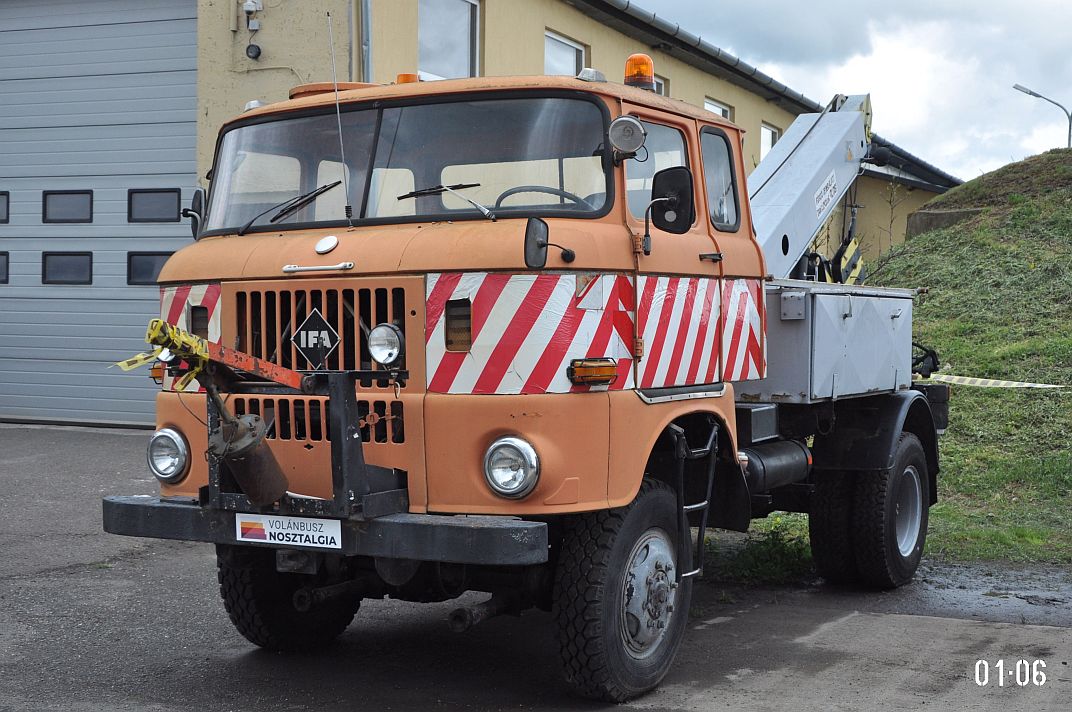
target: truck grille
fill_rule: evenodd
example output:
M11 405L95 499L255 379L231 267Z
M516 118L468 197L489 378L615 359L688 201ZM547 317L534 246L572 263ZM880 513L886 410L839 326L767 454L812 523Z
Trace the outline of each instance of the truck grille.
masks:
M378 370L379 366L370 357L366 337L370 329L379 323L393 323L405 332L406 320L405 289L398 287L371 287L355 289L314 289L250 290L238 291L235 296L236 318L236 349L292 370L312 370L312 366L299 352L291 339L296 328L300 326L314 309L318 310L340 337L339 347L326 359L324 370Z
M255 397L235 395L232 399L235 415L254 414L261 416L270 425L266 439L281 441L329 442L332 437L327 399L319 397L296 398L259 396ZM363 443L403 444L405 440L403 405L402 401L358 400L358 410L361 435Z

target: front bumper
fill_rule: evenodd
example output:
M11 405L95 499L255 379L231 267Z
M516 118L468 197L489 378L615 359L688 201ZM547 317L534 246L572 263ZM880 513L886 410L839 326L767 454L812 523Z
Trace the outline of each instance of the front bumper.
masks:
M361 522L350 520L341 520L342 537L341 548L330 553L478 565L527 565L545 563L548 559L548 537L546 523L491 516L452 516L400 513ZM238 542L236 537L235 512L203 507L194 502L165 501L153 496L114 496L103 499L103 520L105 532L121 535L228 544L259 546L246 541ZM291 548L324 552L319 548L287 545Z

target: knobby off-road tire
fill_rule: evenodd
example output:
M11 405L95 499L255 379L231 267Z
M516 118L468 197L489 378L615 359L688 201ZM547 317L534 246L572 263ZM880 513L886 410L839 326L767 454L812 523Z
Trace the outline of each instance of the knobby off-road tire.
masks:
M360 601L356 599L336 599L317 605L305 612L297 611L293 604L293 595L300 587L317 584L316 576L276 572L274 549L217 545L218 582L225 608L234 626L247 640L263 648L281 651L307 649L330 642L345 630L359 608Z
M684 546L686 561L676 561L680 522L674 490L662 482L645 479L635 500L627 507L579 515L565 530L555 576L553 611L565 677L579 693L589 698L617 702L628 700L656 687L668 672L686 630L693 579L687 578L676 584L677 566L683 567L682 574L691 568L691 546ZM675 568L667 570L667 562Z
M823 472L816 475L809 516L809 531L813 561L819 574L830 583L845 585L858 583L859 577L852 537L852 521L856 481L854 474L839 472Z
M882 590L898 587L910 582L917 570L924 548L929 520L930 475L923 446L914 434L903 432L894 450L893 465L889 472L860 474L856 484L853 523L853 535L856 564L862 583Z

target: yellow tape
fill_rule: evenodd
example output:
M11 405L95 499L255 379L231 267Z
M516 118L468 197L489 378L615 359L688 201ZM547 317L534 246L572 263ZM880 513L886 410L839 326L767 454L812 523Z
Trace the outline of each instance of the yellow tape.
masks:
M1046 389L1062 389L1066 387L1062 385L1046 384L995 379L976 378L960 376L939 374L934 374L929 377L931 381L960 385L991 388L1023 388Z
M123 361L117 362L113 365L120 367L124 371L130 371L139 367L155 361L158 357L162 350L160 346L152 351L139 354Z
M147 343L157 346L154 350L140 354L115 364L125 371L129 371L157 360L164 349L169 350L174 357L186 360L191 368L173 384L176 391L183 391L202 372L208 361L208 349L205 340L167 323L161 319L154 319L149 322L145 339Z

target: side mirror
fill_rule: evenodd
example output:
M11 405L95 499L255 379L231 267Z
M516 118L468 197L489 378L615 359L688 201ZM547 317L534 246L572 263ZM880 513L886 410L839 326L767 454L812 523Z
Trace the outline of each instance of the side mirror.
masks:
M190 218L191 222L191 231L195 240L198 238L203 220L206 200L206 194L203 188L199 187L194 190L191 200L191 204L189 208L184 208L181 212L182 217Z
M652 221L658 229L674 234L682 234L688 231L695 219L693 197L693 179L690 170L682 165L661 170L654 174L650 208Z
M530 216L527 222L525 236L524 250L525 264L530 269L541 269L546 266L548 247L548 225L544 220Z

